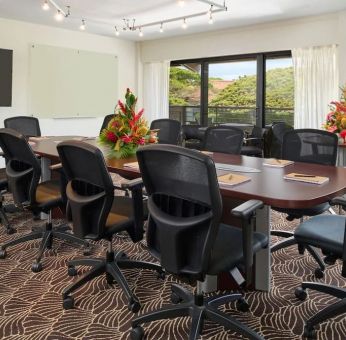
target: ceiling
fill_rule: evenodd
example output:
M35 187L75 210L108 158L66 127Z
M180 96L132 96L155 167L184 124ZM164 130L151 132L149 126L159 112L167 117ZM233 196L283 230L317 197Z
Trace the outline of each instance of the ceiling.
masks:
M74 30L79 30L83 17L86 22L86 32L115 37L115 31L114 26L116 25L121 34L119 38L137 41L183 35L268 22L346 10L346 0L226 0L227 11L213 14L214 24L208 24L208 14L187 20L188 29L181 29L182 21L168 23L163 25L164 33L159 33L159 25L143 28L143 37L139 37L138 31L123 31L123 18L136 19L135 24L139 26L149 23L178 17L182 17L201 12L207 12L210 7L207 3L196 0L185 0L184 6L179 6L177 0L53 0L65 11L67 5L71 5L71 16L58 23L54 18L55 10L51 5L49 11L43 11L41 7L43 0L0 0L0 17L24 21ZM212 0L222 6L224 0Z

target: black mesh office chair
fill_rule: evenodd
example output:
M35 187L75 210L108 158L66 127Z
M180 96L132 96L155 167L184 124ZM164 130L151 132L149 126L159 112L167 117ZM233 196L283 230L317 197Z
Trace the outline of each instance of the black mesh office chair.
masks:
M334 134L326 131L314 129L298 129L288 131L283 135L282 154L282 158L288 160L310 163L335 166L337 157L338 137ZM287 220L302 219L304 215L309 217L321 214L332 209L328 201L309 208L299 209L285 209L273 207L274 210L287 214ZM271 252L290 246L297 243L293 233L282 230L271 231L272 235L284 237L285 239L271 247ZM315 250L308 245L306 248L318 263L320 267L315 270L315 276L322 279L325 266L323 261ZM304 247L299 247L300 254L304 252Z
M342 260L342 276L346 278L346 217L337 215L319 215L311 218L299 225L294 234L298 244L304 247L311 246L319 248L326 253L333 254L334 261L338 258ZM303 282L301 286L295 290L295 296L301 300L305 300L307 296L306 289L310 289L331 295L339 299L336 302L329 305L314 315L306 321L304 332L305 337L311 339L316 338L316 333L315 326L333 317L346 313L346 289L317 282ZM344 197L332 199L332 203L346 207L346 201Z
M245 146L244 144L241 148L241 154L246 156L263 157L263 151L264 143L263 136L264 130L262 127L254 126L250 135L245 138L244 140Z
M0 222L5 228L7 234L11 234L15 232L15 229L10 226L8 219L6 215L6 211L4 206L3 203L4 199L3 194L7 189L8 185L7 181L6 170L7 169L3 168L1 169L0 170Z
M278 159L282 158L282 148L283 138L284 134L288 131L293 130L293 127L289 125L284 122L276 122L271 125L266 132L264 138L264 157L267 158L278 158Z
M201 139L201 134L199 133L199 129L202 125L191 124L189 125L182 125L181 130L181 136L182 146L189 148L200 150L202 149L203 145L203 139Z
M135 318L132 323L132 339L138 340L144 337L143 329L140 324L161 319L187 316L191 316L192 320L189 340L197 339L202 331L204 321L207 319L254 339L262 339L258 334L240 322L218 310L218 306L231 301L240 300L240 305L243 299L241 294L219 295L205 298L200 285L207 275L214 275L231 270L240 264L244 264L247 282L251 282L253 254L267 246L268 241L265 235L253 231L255 210L263 206L262 202L254 200L247 202L232 210L234 215L242 218L242 228L220 224L222 212L222 202L214 162L210 157L199 152L176 146L151 145L138 149L137 156L143 180L149 196L148 202L149 216L147 234L147 244L152 255L159 259L164 269L168 272L191 282L197 282L197 289L195 294L176 284L172 284L172 300L174 304Z
M212 127L208 127L205 133L204 140L204 144L203 149L207 151L225 153L236 154L240 154L244 138L244 131L240 129L235 127L225 126L214 126Z
M65 225L53 229L51 218L51 212L53 208L65 206L62 193L64 189L63 182L52 180L39 183L41 175L41 170L40 163L33 152L25 137L17 131L10 129L0 129L0 145L8 161L6 167L6 171L9 189L13 196L15 204L24 208L29 209L36 214L43 212L49 214L47 222L43 228L9 241L0 246L0 258L6 258L6 249L11 246L28 241L42 238L38 253L35 261L32 266L32 271L37 272L42 269L41 259L45 250L52 247L54 238L70 241L80 244L87 248L89 246L87 242L71 234L66 232L69 228Z
M154 120L151 122L150 129L153 130L158 129L158 143L163 144L170 144L175 145L179 144L180 140L180 136L181 124L179 121L171 119L156 119L158 120Z
M130 289L128 284L120 269L137 268L155 270L161 275L163 274L162 268L158 265L152 263L127 259L122 251L115 252L112 248L112 238L115 233L125 231L129 234L133 242L139 242L143 237L143 214L142 183L141 179L134 180L122 184L123 188L131 191L133 197L118 196L114 197L114 186L107 168L101 151L96 147L82 142L69 141L61 143L57 146L61 161L68 180L66 192L69 202L73 225L75 235L91 240L97 240L104 239L108 241L108 250L105 258L76 259L68 262L68 273L72 276L77 275L76 266L92 266L91 270L86 273L63 291L63 306L66 310L74 307L74 299L71 293L95 277L105 274L107 282L111 284L115 281L119 284L129 301L128 309L136 313L140 307L139 301ZM87 167L80 165L87 163Z
M17 131L27 137L36 137L41 136L41 132L40 128L39 121L37 118L28 116L17 116L15 117L11 117L4 120L4 126L5 128L9 128Z
M100 134L103 130L103 129L107 128L108 125L111 119L114 118L114 114L108 114L110 115L106 115L104 118L100 131Z

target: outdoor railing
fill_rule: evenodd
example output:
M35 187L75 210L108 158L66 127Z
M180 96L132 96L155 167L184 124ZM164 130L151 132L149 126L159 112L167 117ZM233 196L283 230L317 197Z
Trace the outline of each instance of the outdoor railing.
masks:
M256 107L234 106L208 106L208 125L214 124L231 123L243 123L255 125L256 123ZM170 118L178 120L183 124L189 124L200 123L201 112L200 111L200 106L170 106L169 108ZM292 126L293 126L294 108L266 108L265 119L266 124L269 124L273 122L282 121Z

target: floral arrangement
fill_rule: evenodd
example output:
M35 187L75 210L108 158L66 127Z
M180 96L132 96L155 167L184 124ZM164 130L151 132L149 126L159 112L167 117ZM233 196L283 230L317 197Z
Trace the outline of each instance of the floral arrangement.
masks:
M339 134L345 141L346 135L346 86L342 89L343 95L340 101L335 101L331 102L330 107L331 111L327 115L325 124L322 125L327 131Z
M109 156L119 158L125 158L135 154L138 147L149 143L157 143L157 131L153 130L153 131L150 130L146 121L143 116L144 110L143 108L136 114L135 108L137 101L137 97L132 93L130 89L127 89L125 96L125 103L119 100L117 105L114 110L114 117L109 122L107 127L101 131L99 138L100 144L110 147L110 152Z

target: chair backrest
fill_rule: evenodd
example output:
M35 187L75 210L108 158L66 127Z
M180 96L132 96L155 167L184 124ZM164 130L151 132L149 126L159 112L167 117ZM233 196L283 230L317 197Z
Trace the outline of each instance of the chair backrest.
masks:
M177 146L161 145L150 145L139 149L136 153L142 175L143 181L149 196L148 202L149 218L147 233L147 244L153 255L159 258L163 267L169 272L179 275L186 275L193 279L203 279L208 263L222 213L222 202L214 163L212 159L202 153Z
M336 135L327 131L315 129L297 129L295 130L288 131L283 135L282 156L285 159L301 162L329 165L336 165L338 143L338 139Z
M158 143L161 144L169 144L176 145L179 143L180 137L181 124L179 121L171 119L158 119L152 121L150 127L151 130L155 129L159 129L158 134Z
M0 146L7 160L6 169L9 189L13 196L15 203L20 204L27 202L31 205L34 205L36 201L36 189L41 176L41 170L40 163L24 136L20 133L11 129L4 128L0 130Z
M96 147L86 143L78 141L66 141L58 144L57 148L68 183L66 188L66 192L69 202L69 206L72 217L74 234L79 237L87 237L95 239L103 236L106 221L114 200L114 189L112 181L107 169L102 152Z
M266 134L265 141L265 150L264 155L265 157L282 158L282 151L283 135L288 131L293 130L293 127L292 127L288 125L284 122L280 122L276 123L273 123L271 127L268 130Z
M103 130L103 129L107 128L108 125L110 121L114 116L114 114L108 114L110 115L106 115L104 118L100 131L100 134Z
M35 137L41 136L41 132L40 128L39 121L37 118L28 116L18 116L14 117L11 117L4 120L4 126L5 128L9 128L17 131L24 135L26 137L36 136Z
M235 154L240 154L244 138L244 131L240 129L235 127L225 126L216 126L214 127L208 127L205 133L204 142L204 149L208 151Z
M188 125L182 125L181 130L182 136L185 140L192 139L200 139L199 131L198 129L202 126L200 125L190 124Z

